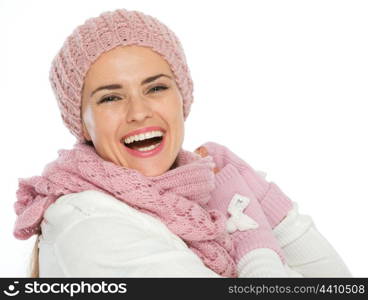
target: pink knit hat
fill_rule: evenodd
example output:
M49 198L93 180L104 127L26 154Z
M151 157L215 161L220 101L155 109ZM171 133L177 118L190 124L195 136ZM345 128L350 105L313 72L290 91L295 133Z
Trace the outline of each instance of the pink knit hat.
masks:
M165 25L155 18L138 11L129 11L125 9L116 9L118 10L104 12L97 17L87 19L84 24L78 26L66 40L52 62L49 78L60 109L63 122L80 142L85 142L82 132L81 102L84 79L89 68L92 64L103 53L117 46L124 46L133 44L150 47L167 61L174 75L183 99L184 120L188 117L193 99L193 84L182 46L176 35Z

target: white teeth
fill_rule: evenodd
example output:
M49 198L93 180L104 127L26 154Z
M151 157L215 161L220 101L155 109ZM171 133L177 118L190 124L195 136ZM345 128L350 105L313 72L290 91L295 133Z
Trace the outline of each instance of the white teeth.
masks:
M141 151L148 151L156 148L161 144L159 143L146 147L144 147L136 149L136 150Z
M128 144L133 142L136 141L144 140L150 138L162 136L165 134L161 131L152 131L150 132L149 132L137 135L131 136L125 139L124 140L125 143Z

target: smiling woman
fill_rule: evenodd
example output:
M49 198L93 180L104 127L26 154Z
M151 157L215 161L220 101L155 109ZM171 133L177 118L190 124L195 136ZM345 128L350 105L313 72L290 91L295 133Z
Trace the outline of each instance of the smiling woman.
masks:
M33 235L38 235L33 254L31 277L42 277L335 277L350 276L349 270L333 248L316 229L310 217L299 214L296 204L275 184L266 180L263 172L256 171L247 163L224 146L214 142L206 142L194 152L183 149L184 123L188 116L193 99L193 85L182 46L175 34L165 25L156 19L141 12L119 9L88 20L73 31L53 60L50 72L50 79L65 125L78 140L71 150L58 150L59 157L45 167L42 175L20 180L15 207L17 218L13 235L19 239L27 239Z
M97 152L101 157L118 165L135 169L148 176L155 176L163 173L173 165L183 142L184 135L183 100L169 65L163 57L149 48L134 45L122 47L117 47L101 55L90 68L85 78L82 94L82 111L83 133L85 139L92 142ZM129 137L134 138L130 143L126 144L125 139Z

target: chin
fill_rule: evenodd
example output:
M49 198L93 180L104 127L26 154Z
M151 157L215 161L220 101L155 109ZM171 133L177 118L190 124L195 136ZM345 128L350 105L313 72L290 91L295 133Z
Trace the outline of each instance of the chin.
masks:
M177 163L176 158L173 162L166 160L161 162L157 161L155 163L151 164L147 161L145 165L143 161L142 160L142 164L134 166L129 167L137 170L142 174L145 176L152 177L159 176L170 170L171 170L177 167Z
M166 169L160 169L152 168L148 170L147 169L139 170L142 174L148 177L153 177L161 175L167 171Z

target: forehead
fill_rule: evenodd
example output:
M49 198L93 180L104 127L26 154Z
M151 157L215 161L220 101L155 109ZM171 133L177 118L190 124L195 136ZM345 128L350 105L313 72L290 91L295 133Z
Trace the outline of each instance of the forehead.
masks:
M166 60L159 54L151 49L151 48L133 45L128 46L119 46L109 51L102 54L91 66L86 75L86 83L91 82L99 82L111 79L120 80L132 80L136 79L139 80L143 77L151 76L159 72L165 72L172 75L171 70Z

